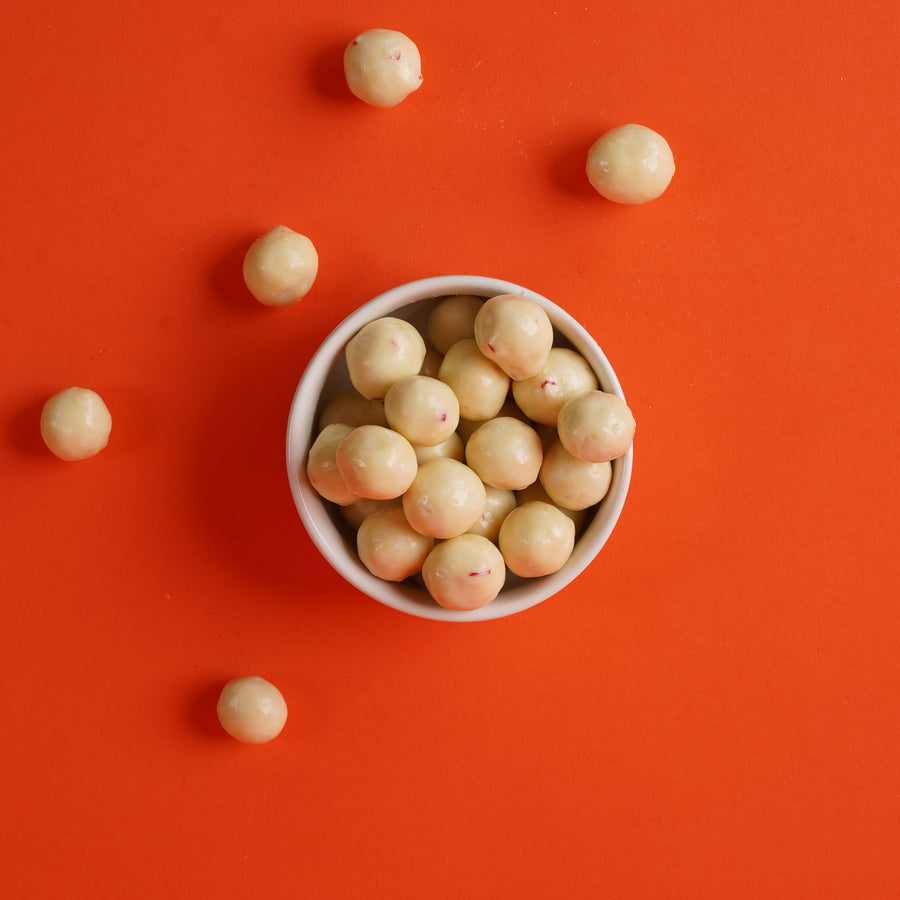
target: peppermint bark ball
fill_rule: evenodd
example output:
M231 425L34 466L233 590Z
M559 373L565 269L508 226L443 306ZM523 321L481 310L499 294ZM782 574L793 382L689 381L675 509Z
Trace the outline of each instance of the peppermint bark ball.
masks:
M399 582L419 572L434 543L433 538L420 534L409 525L401 506L393 506L369 515L361 524L357 533L357 549L361 561L373 575L387 581Z
M259 302L267 306L280 307L294 304L307 294L314 283L318 270L318 255L312 242L309 238L282 225L277 225L255 241L247 251L243 264L243 278L248 289Z
M437 603L447 609L460 610L473 610L483 607L497 596L503 587L506 577L506 566L499 548L485 537L474 534L463 534L437 544L423 563L422 575L428 592Z
M388 316L374 320L364 325L348 343L344 354L351 382L358 392L368 399L383 400L390 387L399 380L419 373L425 358L426 348L424 340L414 326L402 319Z
M449 538L463 533L476 523L484 511L486 500L485 486L476 474L466 465L450 458L434 459L419 467L413 482L402 498L403 509L411 526L422 534L441 539Z
M574 547L575 527L571 519L555 506L539 501L530 501L516 508L506 516L500 529L498 543L506 565L513 573L522 577L538 577L558 572L569 558Z
M466 444L466 461L486 484L509 490L519 490L526 487L537 479L541 467L543 452L540 438L534 429L517 418L509 417L498 417L483 423L471 436Z
M351 493L357 498L380 499L391 499L401 496L413 482L418 467L414 449L407 439L390 429L375 425L362 425L352 430L340 443L335 452L335 460L338 470Z
M481 353L474 339L470 338L459 341L452 345L445 355L439 371L439 379L451 387L458 398L461 420L483 421L496 416L508 396L509 378L502 369Z
M336 452L339 445L354 429L348 425L335 423L325 426L311 446L307 458L307 476L312 486L323 498L342 506L353 504L359 499L349 489L336 464Z
M675 172L674 158L668 143L661 135L643 125L629 124L612 129L599 138L589 150L586 165L586 173L593 187L605 198L621 204L642 204L659 197L667 188Z
M600 502L609 490L612 474L611 462L590 462L576 458L567 452L561 442L557 440L545 452L540 474L540 481L553 503L565 509L576 510L584 510Z
M287 706L281 693L273 684L258 676L245 676L231 680L224 686L217 703L217 716L224 730L238 741L257 744L266 743L279 735L283 729L287 716Z
M40 422L40 431L45 444L57 457L66 461L82 460L95 455L107 446L112 424L110 412L99 394L89 389L77 387L71 387L56 394L47 401L43 407Z
M605 462L622 456L632 444L636 427L634 416L624 401L616 395L596 390L569 400L560 410L557 425L560 440L568 452L577 458L592 462Z
M378 28L368 30L357 36L347 47L344 54L344 69L347 85L355 96L372 106L383 108L394 107L422 85L422 80L420 51L412 40L399 31Z
M485 301L483 297L471 295L453 295L440 300L433 308L428 317L426 327L426 336L433 347L441 354L445 354L453 344L461 340L474 338L474 327L475 317Z
M514 295L505 294L492 297L485 301L475 318L474 335L479 350L515 381L533 376L541 369L553 344L553 327L544 309L532 300Z
M459 421L459 404L453 389L440 380L426 376L417 375L402 379L391 386L385 397L384 408L388 423L392 428L405 436L411 443L434 447L449 439L455 431Z
M538 423L556 427L559 410L569 399L598 388L598 378L582 355L568 348L554 347L550 351L545 362L538 373L527 379L512 382L512 391L516 404L529 418Z

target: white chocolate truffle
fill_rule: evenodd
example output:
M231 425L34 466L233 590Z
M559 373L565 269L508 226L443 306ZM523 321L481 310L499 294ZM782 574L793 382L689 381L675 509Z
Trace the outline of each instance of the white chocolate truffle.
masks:
M588 514L588 509L574 510L560 507L552 500L539 479L526 488L516 492L517 505L522 505L531 501L541 501L556 506L574 522L576 535L580 532L587 520Z
M578 459L567 452L560 441L556 441L545 453L540 473L540 481L553 502L563 508L575 510L586 509L600 502L608 491L611 482L612 470L610 462L595 463Z
M472 610L481 608L494 599L500 592L506 580L506 566L499 550L492 542L480 535L463 534L437 544L423 563L422 575L428 592L442 608L457 610Z
M401 506L399 498L380 500L363 498L350 505L342 507L340 511L343 519L353 530L358 530L362 523L369 515L388 508Z
M372 106L383 108L394 107L421 86L423 80L420 53L414 42L401 32L385 29L370 29L357 36L347 47L344 54L344 71L348 87L355 96Z
M345 506L355 503L358 499L348 488L336 464L336 452L338 445L354 430L351 426L338 423L326 425L315 440L310 448L307 459L306 470L310 483L320 496L338 505Z
M450 458L462 462L465 458L463 441L459 433L454 432L445 442L431 446L413 444L419 466L433 459L442 458Z
M568 452L577 458L592 462L604 462L620 457L630 448L634 437L636 425L632 412L621 398L613 394L596 390L569 400L560 410L557 425L560 440Z
M318 270L318 254L312 242L309 238L282 225L277 225L255 241L248 250L243 261L243 278L251 294L262 304L273 307L283 307L296 303L308 293L314 283Z
M500 489L486 484L486 502L484 511L478 521L468 529L468 533L480 535L496 543L501 525L505 518L517 505L516 494L510 490Z
M357 498L390 499L401 496L413 482L418 467L414 449L407 439L388 428L375 425L362 425L352 430L339 444L334 455L337 467L351 493Z
M360 559L369 571L377 577L387 581L399 582L419 572L434 543L433 538L420 534L409 525L401 506L392 506L369 515L361 524L357 533L357 548Z
M653 130L639 124L627 124L608 131L595 142L588 152L586 171L590 183L605 198L621 204L641 204L657 198L666 190L675 172L675 165L672 151L664 138Z
M345 357L350 379L357 391L368 399L383 400L390 387L399 380L419 373L425 357L426 349L424 340L414 326L405 320L389 316L370 321L349 341L345 350Z
M466 532L483 514L486 503L486 490L481 480L468 466L453 459L443 458L431 461L420 467L411 485L402 498L402 505L408 521L413 528L422 534L439 539L446 539Z
M465 339L474 339L474 328L475 318L486 298L470 295L454 295L442 299L431 309L426 326L426 337L433 347L441 354L445 354L453 344Z
M427 376L415 375L400 380L392 385L385 396L384 409L390 427L402 434L413 444L432 446L443 443L454 433L459 421L459 404L455 394L450 386L439 380Z
M509 386L509 378L500 367L494 364L481 353L474 339L470 338L455 342L445 354L438 377L452 388L458 399L461 419L473 421L484 421L498 414L507 397Z
M532 300L514 295L497 295L485 301L476 317L474 327L477 346L484 355L499 366L514 381L531 377L540 371L553 344L553 327L544 309Z
M530 501L508 513L501 527L498 540L501 553L507 566L513 573L522 577L538 577L558 572L569 558L574 547L575 527L571 519L555 506L539 501Z
M535 430L517 418L509 417L499 417L486 421L472 434L466 445L466 462L486 484L509 490L519 490L534 482L538 478L543 456L542 441Z
M554 347L550 351L544 364L538 373L530 378L513 382L512 391L516 404L532 420L543 425L556 426L559 410L567 400L598 388L597 377L583 356L573 350L562 347Z
M354 390L350 390L336 395L324 405L320 413L318 423L320 431L328 424L340 423L354 427L365 424L373 424L387 426L387 420L382 401L367 399Z
M40 432L47 447L60 459L68 461L82 460L95 455L107 446L112 425L111 416L103 400L96 392L85 388L71 387L54 395L44 404L40 420Z
M272 740L282 732L287 716L287 708L283 695L273 684L258 676L244 676L229 681L222 690L217 703L217 714L219 721L226 732L239 741L246 743L261 744Z

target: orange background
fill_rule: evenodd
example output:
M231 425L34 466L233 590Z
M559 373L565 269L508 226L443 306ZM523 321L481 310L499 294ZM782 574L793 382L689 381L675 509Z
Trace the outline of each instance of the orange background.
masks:
M898 17L892 3L542 2L311 2L35 1L6 10L0 37L2 264L2 715L0 856L6 897L298 898L891 897L898 896L898 427ZM541 606L509 619L462 627L405 617L350 589L316 553L293 508L283 464L287 408L316 344L352 309L391 286L427 275L487 274L528 286L565 307L591 329L616 369L638 422L632 491L611 542L578 582ZM632 120L659 130L672 144L678 172L664 197L643 207L617 207L594 194L582 172L588 146L606 129ZM360 30L378 25L406 31L423 53L424 87L395 110L373 110L348 95L341 74L342 47ZM239 268L248 243L276 222L310 235L320 252L320 277L303 303L281 311L260 307L244 289ZM41 405L53 392L76 383L99 391L114 415L111 445L94 460L64 464L46 451L37 432ZM263 747L242 746L220 731L213 707L224 680L256 672L282 688L291 712L282 737Z

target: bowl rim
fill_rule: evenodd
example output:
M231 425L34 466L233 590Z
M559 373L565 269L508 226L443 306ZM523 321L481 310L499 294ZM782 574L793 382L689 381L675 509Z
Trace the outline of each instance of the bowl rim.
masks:
M594 360L589 360L599 380L601 389L626 399L615 372L593 336L564 309L533 290L499 278L473 275L431 276L402 284L373 297L345 317L321 343L304 369L292 398L287 426L286 451L287 474L295 506L312 541L332 567L354 587L388 607L410 615L438 621L467 622L495 620L529 609L561 591L587 568L607 542L621 514L629 488L633 465L633 446L614 462L610 489L602 502L604 515L596 515L578 539L570 559L558 573L523 581L505 589L496 600L474 611L448 610L422 596L422 590L403 583L387 582L372 575L350 551L345 538L328 514L326 503L307 481L304 462L312 439L319 396L312 403L306 402L310 384L325 385L335 358L354 334L367 322L414 303L457 294L471 294L488 297L504 293L521 296L535 301L549 313L555 329L571 343L589 348ZM335 548L344 548L345 556Z

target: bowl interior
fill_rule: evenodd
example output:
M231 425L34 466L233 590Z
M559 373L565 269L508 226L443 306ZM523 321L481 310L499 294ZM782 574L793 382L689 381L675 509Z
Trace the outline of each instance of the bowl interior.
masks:
M403 583L386 582L372 575L357 558L354 535L336 507L320 498L306 477L305 462L310 445L316 436L319 409L335 395L352 388L344 356L345 345L367 321L389 315L407 320L424 332L429 311L441 298L456 294L471 294L487 297L508 293L529 298L546 309L555 330L555 345L571 347L581 353L593 368L603 390L624 397L614 371L594 339L565 310L536 293L507 281L477 276L449 276L425 279L397 287L369 301L345 319L326 339L310 361L298 385L290 411L287 436L287 461L288 477L295 504L310 537L331 565L354 586L387 606L419 617L447 621L480 621L504 617L528 608L555 594L585 570L608 539L621 512L630 482L633 450L612 462L612 479L608 493L594 511L578 537L571 557L559 572L539 578L523 579L508 573L507 583L497 598L480 609L466 612L443 609L413 579Z

